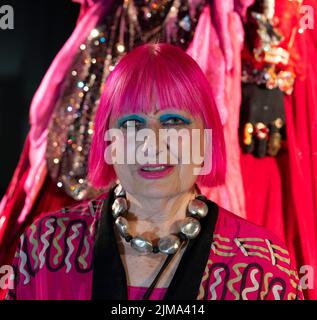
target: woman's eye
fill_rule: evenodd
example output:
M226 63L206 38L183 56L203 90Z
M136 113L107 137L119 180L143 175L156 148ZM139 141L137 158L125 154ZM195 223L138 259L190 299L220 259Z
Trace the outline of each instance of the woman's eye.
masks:
M165 126L167 126L182 125L191 123L188 121L184 121L186 120L176 117L172 117L170 118L163 121L162 120L162 124Z
M141 128L143 126L143 122L136 120L128 120L120 124L120 128L126 129L130 127L131 129L131 127L135 127L137 129Z

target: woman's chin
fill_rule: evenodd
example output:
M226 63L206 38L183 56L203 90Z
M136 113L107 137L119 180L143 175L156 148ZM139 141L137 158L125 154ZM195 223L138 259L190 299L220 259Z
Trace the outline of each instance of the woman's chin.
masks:
M177 194L179 189L180 184L175 181L175 179L167 178L167 177L160 179L145 179L141 177L141 178L136 179L134 184L134 188L133 188L135 192L136 193L140 195L152 198L160 198L169 197L173 194Z

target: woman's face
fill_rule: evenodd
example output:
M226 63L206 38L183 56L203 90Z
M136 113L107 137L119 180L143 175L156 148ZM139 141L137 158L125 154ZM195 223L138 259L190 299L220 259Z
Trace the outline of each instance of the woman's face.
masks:
M110 129L116 129L121 134L123 141L111 149L112 157L124 159L121 164L115 163L113 165L118 178L126 191L133 195L137 195L152 198L161 198L174 196L180 193L190 190L193 186L198 176L199 169L202 165L204 152L204 128L202 119L199 117L194 117L188 112L172 108L149 113L127 114L119 117L119 119L110 118Z

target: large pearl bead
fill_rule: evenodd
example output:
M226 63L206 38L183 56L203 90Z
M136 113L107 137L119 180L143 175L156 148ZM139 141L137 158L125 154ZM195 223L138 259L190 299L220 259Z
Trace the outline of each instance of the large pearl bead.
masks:
M115 220L115 224L120 234L123 238L128 238L126 237L130 236L128 229L128 221L123 217L120 216Z
M201 225L200 225L199 221L194 218L190 217L187 217L184 221L180 223L180 231L189 239L194 239L199 233L201 229Z
M115 200L112 206L112 214L115 219L120 215L124 214L127 211L128 207L127 200L125 198L121 197L120 197L116 199Z
M188 210L191 215L196 216L199 218L203 218L207 215L208 211L208 207L205 202L202 201L198 199L193 199L195 200L191 200L188 205Z
M158 244L158 249L159 247L160 252L167 254L175 254L179 248L181 243L178 237L174 235L171 235L161 238Z
M126 194L121 184L118 184L114 191L115 196L118 197L125 197L126 195Z
M138 251L139 253L144 254L148 254L152 252L153 248L152 243L144 238L137 236L131 240L131 247Z

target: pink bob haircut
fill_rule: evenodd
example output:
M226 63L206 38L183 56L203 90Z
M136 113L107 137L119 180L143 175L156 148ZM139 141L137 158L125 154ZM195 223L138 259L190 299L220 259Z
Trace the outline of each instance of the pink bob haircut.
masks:
M96 115L95 122L95 129L90 154L88 172L88 178L93 187L100 188L111 187L117 178L113 166L106 163L104 159L104 153L109 142L104 140L105 134L109 127L110 116L116 118L125 114L138 113L142 112L149 113L155 109L155 102L158 102L158 109L176 108L190 113L193 117L200 116L204 123L205 129L212 129L212 149L210 153L212 159L206 159L203 161L212 161L211 172L205 175L200 175L196 181L199 186L208 187L214 186L224 183L225 178L226 162L224 139L222 126L209 83L199 66L191 57L178 47L164 43L146 44L140 46L123 56L112 72L107 78ZM155 99L153 104L153 94Z

